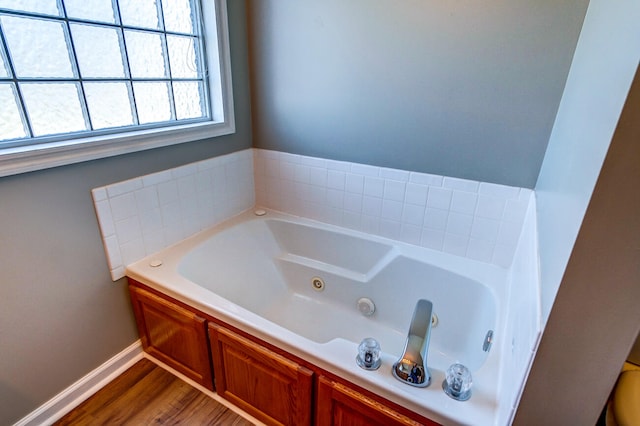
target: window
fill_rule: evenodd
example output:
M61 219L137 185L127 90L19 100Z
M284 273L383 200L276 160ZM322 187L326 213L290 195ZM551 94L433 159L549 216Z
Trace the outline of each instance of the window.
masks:
M230 133L234 132L225 1L218 0L162 0L0 0L0 176L160 146Z

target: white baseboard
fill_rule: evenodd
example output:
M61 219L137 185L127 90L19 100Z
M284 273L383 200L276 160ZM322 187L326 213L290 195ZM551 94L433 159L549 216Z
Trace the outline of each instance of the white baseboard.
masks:
M134 343L76 382L51 399L34 411L13 425L16 426L31 426L50 425L103 387L131 366L143 358L142 343L138 340Z

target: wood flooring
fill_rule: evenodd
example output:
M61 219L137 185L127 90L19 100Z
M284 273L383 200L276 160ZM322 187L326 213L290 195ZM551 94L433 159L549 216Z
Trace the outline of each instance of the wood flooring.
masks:
M95 394L70 412L54 424L59 425L208 425L245 426L253 424L226 407L147 359L142 359Z

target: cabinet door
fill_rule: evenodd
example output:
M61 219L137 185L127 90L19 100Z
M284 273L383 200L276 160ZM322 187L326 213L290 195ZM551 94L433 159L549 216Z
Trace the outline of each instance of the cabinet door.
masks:
M206 331L206 320L198 315L159 296L138 287L130 286L130 292L139 333L144 350L161 361L209 389L213 390L213 386Z
M312 378L312 371L264 347L220 326L210 323L209 330L215 375L216 392L220 395L267 424L280 425L309 425L311 420Z
M350 387L321 376L318 381L318 389L316 415L316 426L398 426L437 425L437 423L426 421L418 421L408 417L389 407L364 395Z

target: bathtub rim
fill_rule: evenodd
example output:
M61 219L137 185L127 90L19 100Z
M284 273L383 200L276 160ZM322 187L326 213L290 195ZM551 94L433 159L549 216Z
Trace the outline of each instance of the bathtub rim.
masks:
M401 383L391 376L391 367L397 356L383 351L381 368L373 372L355 368L355 357L358 345L341 338L320 344L299 335L248 310L181 276L178 270L182 254L198 246L217 233L249 220L280 219L329 230L343 232L363 238L398 246L404 256L420 259L419 253L428 253L433 264L476 281L488 288L496 301L496 336L503 334L507 291L508 270L492 265L425 248L414 246L390 239L267 209L267 216L256 217L252 208L222 223L202 231L167 248L144 258L126 267L126 275L137 281L294 355L331 373L350 381L408 409L443 424L495 424L499 410L499 387L501 371L500 364L503 342L492 350L484 363L474 375L474 397L464 403L452 400L442 390L440 384L444 378L444 371L432 369L432 383L429 387L420 389L411 387ZM150 262L161 259L162 267L151 267ZM462 267L472 265L471 270Z

